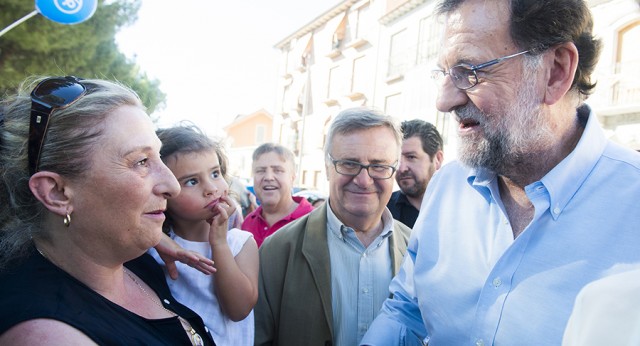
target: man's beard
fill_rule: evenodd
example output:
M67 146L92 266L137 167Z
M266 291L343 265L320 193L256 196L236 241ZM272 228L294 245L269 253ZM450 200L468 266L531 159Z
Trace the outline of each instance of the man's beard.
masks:
M525 73L516 93L516 98L514 102L505 105L491 114L487 114L481 111L471 102L455 111L459 119L470 119L478 121L481 130L479 135L461 137L458 149L458 155L462 163L473 168L485 168L500 174L506 173L508 169L520 164L532 164L536 162L526 162L546 148L553 140L553 132L535 94L536 90L534 79L536 69L529 66L526 62L524 65Z
M428 181L419 181L416 177L412 172L409 171L401 175L399 173L395 173L398 175L397 178L401 178L405 176L409 176L413 178L414 183L409 186L403 185L398 182L398 184L402 192L407 196L417 198L423 195L426 189Z

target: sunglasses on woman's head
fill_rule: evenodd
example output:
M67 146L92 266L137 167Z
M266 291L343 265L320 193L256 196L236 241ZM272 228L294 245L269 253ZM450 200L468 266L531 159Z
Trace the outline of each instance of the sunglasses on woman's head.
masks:
M36 86L31 93L31 98L32 102L28 146L29 171L31 176L38 171L39 162L42 148L47 131L51 115L56 109L64 109L76 101L86 93L86 87L81 83L79 78L72 76L54 77L45 79Z

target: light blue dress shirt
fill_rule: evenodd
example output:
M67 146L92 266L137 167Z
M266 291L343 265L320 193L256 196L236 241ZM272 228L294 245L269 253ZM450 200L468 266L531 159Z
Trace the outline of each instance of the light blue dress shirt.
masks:
M430 183L411 237L402 268L389 287L395 298L386 300L380 313L362 341L362 345L419 345L424 339L431 345L559 345L577 294L587 283L611 273L616 265L640 262L640 154L607 141L594 113L585 106L580 112L589 121L575 150L539 181L526 186L525 190L535 209L533 220L515 241L500 198L496 174L483 170L471 170L456 162L448 164L438 172Z
M327 232L328 245L331 261L332 311L333 315L334 345L339 346L350 346L358 344L378 313L385 299L389 297L389 284L393 276L392 271L392 263L389 244L389 238L393 231L393 220L390 212L385 208L382 218L383 228L380 235L366 248L357 237L353 229L342 224L331 210L327 208L328 227Z

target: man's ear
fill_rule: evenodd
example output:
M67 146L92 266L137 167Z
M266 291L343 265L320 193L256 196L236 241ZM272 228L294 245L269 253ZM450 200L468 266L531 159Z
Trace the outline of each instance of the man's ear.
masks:
M438 170L441 168L443 161L443 155L444 155L442 150L438 150L434 156L434 159L435 169Z
M59 174L46 171L42 171L34 174L29 180L29 185L30 189L36 198L50 211L61 216L65 215L72 212L70 202L70 191L64 179Z
M554 104L564 97L571 88L575 75L579 58L576 46L571 42L566 42L553 47L545 54L552 54L548 58L550 60L550 67L548 71L548 78L546 82L545 98L544 100L545 104L550 105Z

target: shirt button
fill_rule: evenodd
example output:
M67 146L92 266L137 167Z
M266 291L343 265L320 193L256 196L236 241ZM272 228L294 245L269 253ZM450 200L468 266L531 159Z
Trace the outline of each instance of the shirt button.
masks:
M502 283L500 278L495 278L492 282L492 283L494 287L494 288L498 288Z
M560 208L556 207L555 209L554 207L553 213L557 215L560 213Z
M170 302L166 299L163 300L165 304L170 304Z
M477 339L475 343L476 346L484 346L484 341L481 339Z
M269 227L264 227L264 230L267 230L268 228Z
M364 288L362 291L365 293L368 293L369 292L368 288Z

